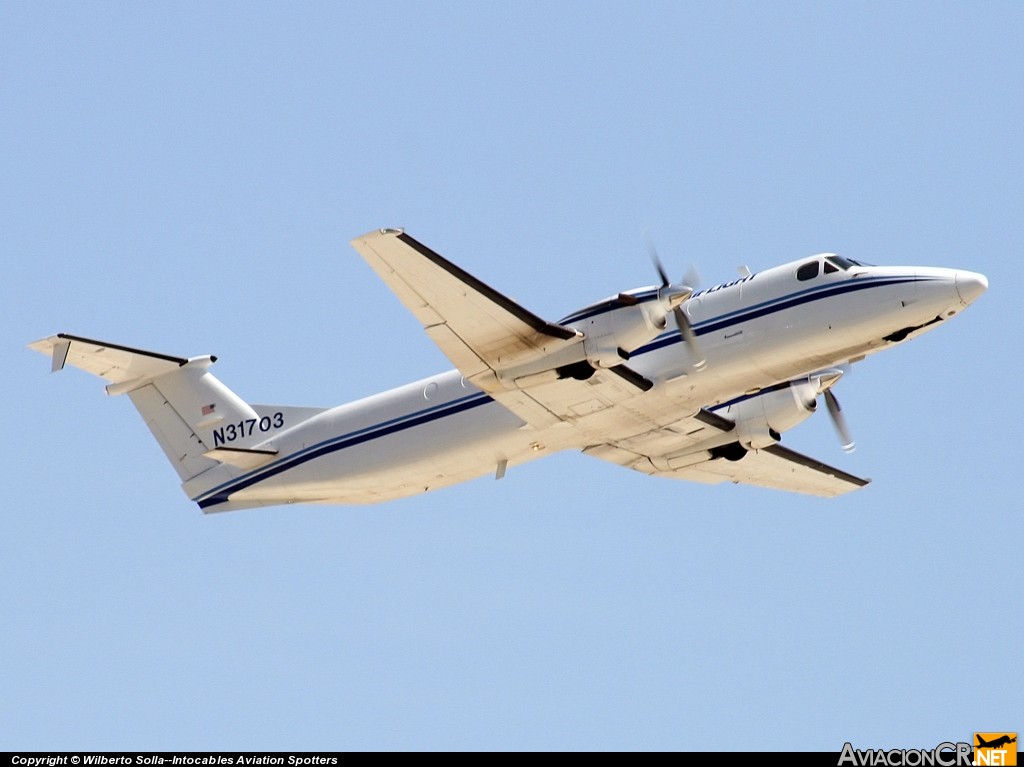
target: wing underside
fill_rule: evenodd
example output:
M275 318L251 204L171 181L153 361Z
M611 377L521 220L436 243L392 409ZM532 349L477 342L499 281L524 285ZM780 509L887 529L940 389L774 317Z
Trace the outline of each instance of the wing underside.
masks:
M353 246L403 303L420 321L429 335L467 378L474 378L490 370L508 368L533 358L552 354L567 342L576 341L578 334L572 329L545 321L400 230L378 230L352 240Z
M760 450L742 451L709 450L707 445L726 446L733 423L703 409L696 416L673 427L674 435L667 435L665 430L642 438L592 446L586 449L585 453L650 475L711 484L726 482L751 485L822 497L837 496L865 487L871 480L859 477L778 444ZM739 459L730 461L726 454ZM693 427L687 430L686 421Z
M862 488L868 484L869 480L861 478L779 445L749 452L737 462L719 458L677 471L669 475L679 479L715 484L728 481L738 484L746 484L823 497L834 497Z

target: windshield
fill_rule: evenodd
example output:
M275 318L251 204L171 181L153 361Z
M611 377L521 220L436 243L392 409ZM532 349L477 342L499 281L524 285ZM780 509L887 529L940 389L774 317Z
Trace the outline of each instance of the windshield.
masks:
M827 257L826 261L830 262L844 271L848 270L852 267L861 267L870 266L870 264L843 257L838 255L831 255Z

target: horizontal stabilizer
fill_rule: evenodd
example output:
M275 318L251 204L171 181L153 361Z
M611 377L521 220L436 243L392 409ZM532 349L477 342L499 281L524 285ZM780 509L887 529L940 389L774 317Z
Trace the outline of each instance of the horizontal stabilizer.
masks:
M125 384L135 381L142 382L184 366L188 363L188 359L133 348L68 334L61 333L29 344L29 348L52 357L51 370L56 372L68 364L98 376L113 384Z

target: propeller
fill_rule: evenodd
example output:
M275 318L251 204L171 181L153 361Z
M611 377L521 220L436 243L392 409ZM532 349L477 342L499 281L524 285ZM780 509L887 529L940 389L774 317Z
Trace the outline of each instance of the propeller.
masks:
M794 386L795 395L811 410L815 409L817 394L822 394L835 429L840 439L842 449L848 453L853 452L856 445L837 398L832 391L832 386L848 371L841 367L822 371L809 377L806 381Z
M852 436L840 405L837 399L830 389L825 389L824 394L825 402L844 451L850 453L854 451L856 446L855 442Z
M669 301L672 308L674 318L683 340L689 350L694 370L701 371L706 365L706 359L699 347L693 328L681 305L693 293L693 289L685 284L673 285L658 254L652 239L649 235L645 237L649 254L661 280L661 289L658 294ZM692 269L687 274L687 278L696 272Z
M805 380L793 383L793 392L795 399L810 411L816 410L818 394L822 394L835 429L840 439L843 450L848 453L853 452L856 445L837 398L832 391L832 387L847 370L841 367L822 371L810 376Z

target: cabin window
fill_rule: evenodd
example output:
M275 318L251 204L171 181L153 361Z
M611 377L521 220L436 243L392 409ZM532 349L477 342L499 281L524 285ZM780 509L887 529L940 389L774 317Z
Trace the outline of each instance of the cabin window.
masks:
M806 263L799 267L797 271L797 280L804 281L815 278L819 272L819 263L816 259L816 261Z

